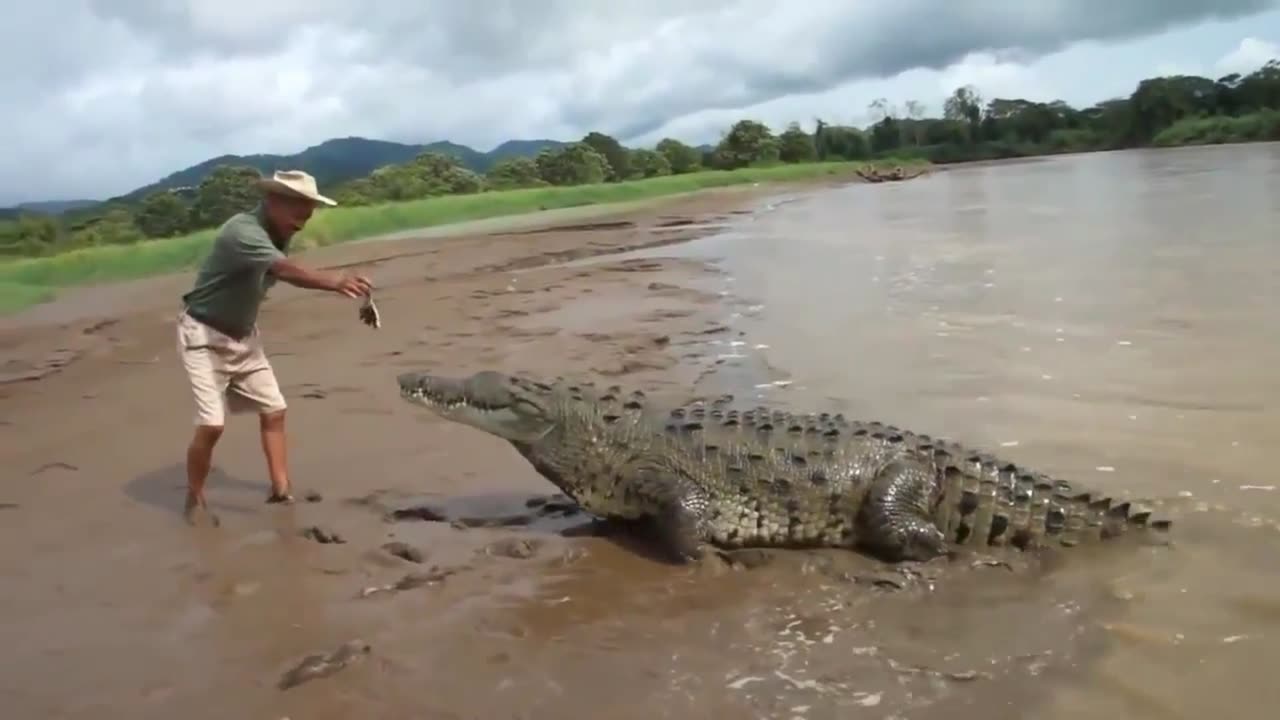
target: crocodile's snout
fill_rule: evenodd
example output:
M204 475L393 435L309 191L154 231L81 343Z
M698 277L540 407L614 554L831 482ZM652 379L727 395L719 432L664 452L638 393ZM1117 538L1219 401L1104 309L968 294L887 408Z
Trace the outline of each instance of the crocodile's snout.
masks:
M407 372L396 376L402 397L422 402L429 405L452 407L463 406L484 410L499 409L510 405L512 397L503 380L504 376L497 373L479 373L464 379L437 376L423 372Z
M425 374L418 372L406 372L398 375L397 378L398 386L402 392L409 392L420 388L425 378Z
M465 393L461 383L453 379L434 376L425 372L406 372L397 376L397 381L402 395L434 402L455 402L465 400Z

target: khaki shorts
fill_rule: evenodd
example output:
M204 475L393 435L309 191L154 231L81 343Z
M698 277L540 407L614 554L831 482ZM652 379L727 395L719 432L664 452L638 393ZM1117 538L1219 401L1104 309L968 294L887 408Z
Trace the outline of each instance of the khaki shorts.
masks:
M287 406L256 330L244 340L236 340L192 318L184 310L177 320L177 349L187 374L195 402L195 425L224 426L226 413L255 412L263 414L284 410Z

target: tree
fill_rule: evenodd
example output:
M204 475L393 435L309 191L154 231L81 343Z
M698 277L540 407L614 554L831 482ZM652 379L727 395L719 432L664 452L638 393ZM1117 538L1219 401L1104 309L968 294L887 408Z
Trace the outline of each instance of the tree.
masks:
M555 150L545 149L539 153L535 160L540 178L550 184L564 186L599 183L606 182L610 168L607 158L584 141L567 145Z
M871 130L871 150L876 153L884 153L898 148L901 144L901 133L898 121L892 117L886 115L882 120L874 125Z
M488 185L494 190L545 186L549 184L540 177L538 167L533 158L521 156L507 158L498 162L488 171L487 176Z
M608 135L594 131L589 133L580 141L593 149L605 158L608 166L607 181L614 182L625 179L630 176L629 159L629 152L616 139Z
M260 201L256 183L261 177L257 170L249 166L221 165L215 168L199 184L191 211L192 226L206 228L219 226L234 214L251 210Z
M644 149L637 149L630 152L629 165L634 178L646 178L670 175L672 171L671 165L666 156L656 150Z
M85 247L130 244L146 238L136 226L128 207L116 205L81 225L72 232L69 241L70 247ZM238 211L232 211L228 216Z
M955 90L944 103L944 119L966 123L967 138L971 142L978 138L982 118L981 99L976 90L971 86L963 86Z
M873 123L890 117L889 106L887 99L883 98L877 98L868 105L868 113Z
M735 123L717 146L714 155L715 166L721 169L735 169L755 164L775 162L779 159L779 148L778 141L767 126L755 120L745 119Z
M444 195L477 193L485 188L484 179L476 173L462 166L460 161L456 156L435 152L423 152L407 163L381 167L365 178L346 184L333 192L339 202L352 205L413 200Z
M908 100L905 104L906 111L909 122L909 133L910 138L915 145L919 146L924 143L925 131L925 125L923 122L925 111L923 104L914 100Z
M865 136L859 129L853 127L830 125L819 119L815 121L814 144L817 157L821 160L855 160L867 158L870 154L870 148Z
M186 204L175 194L165 189L150 194L144 198L137 211L135 221L140 231L149 238L173 237L187 231L190 225L190 213Z
M61 238L57 222L51 216L22 213L15 221L0 221L0 255L11 256L36 256L43 255L55 249Z
M792 122L778 138L779 158L782 162L790 163L811 162L817 159L817 151L813 137L803 131L798 123Z
M656 150L666 158L673 174L682 174L695 171L702 166L702 154L696 149L673 138L665 138L656 145Z
M957 87L944 103L944 119L975 123L981 118L981 99L974 87L970 86Z
M1171 76L1142 80L1130 98L1131 122L1130 130L1132 139L1138 142L1148 142L1161 130L1186 117L1214 112L1221 88L1208 78L1189 76Z

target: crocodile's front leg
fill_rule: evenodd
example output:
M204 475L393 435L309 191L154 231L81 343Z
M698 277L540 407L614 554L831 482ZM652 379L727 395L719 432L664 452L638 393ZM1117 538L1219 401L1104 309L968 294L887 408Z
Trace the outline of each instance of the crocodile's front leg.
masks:
M662 551L678 562L697 561L703 556L702 547L707 535L704 521L708 508L707 494L679 475L657 470L646 470L634 474L619 487L629 501L651 508L650 518L654 536Z
M906 460L896 460L883 467L872 480L858 517L858 532L859 544L881 559L892 562L907 561L926 561L945 554L947 549L944 534L934 523L930 512L933 500L939 489L934 469L926 465Z

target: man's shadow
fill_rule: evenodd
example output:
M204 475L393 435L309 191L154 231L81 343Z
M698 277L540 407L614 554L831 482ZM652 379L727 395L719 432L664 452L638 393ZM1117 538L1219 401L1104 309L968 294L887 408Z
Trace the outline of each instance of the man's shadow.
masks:
M179 515L183 514L186 492L186 471L184 463L176 463L169 466L145 473L128 482L124 487L124 493L134 501ZM208 503L210 509L219 513L224 512L246 514L253 512L247 506L211 499L226 490L243 491L259 494L263 492L262 484L251 482L229 475L215 465L210 471L206 483L206 492L211 498Z

